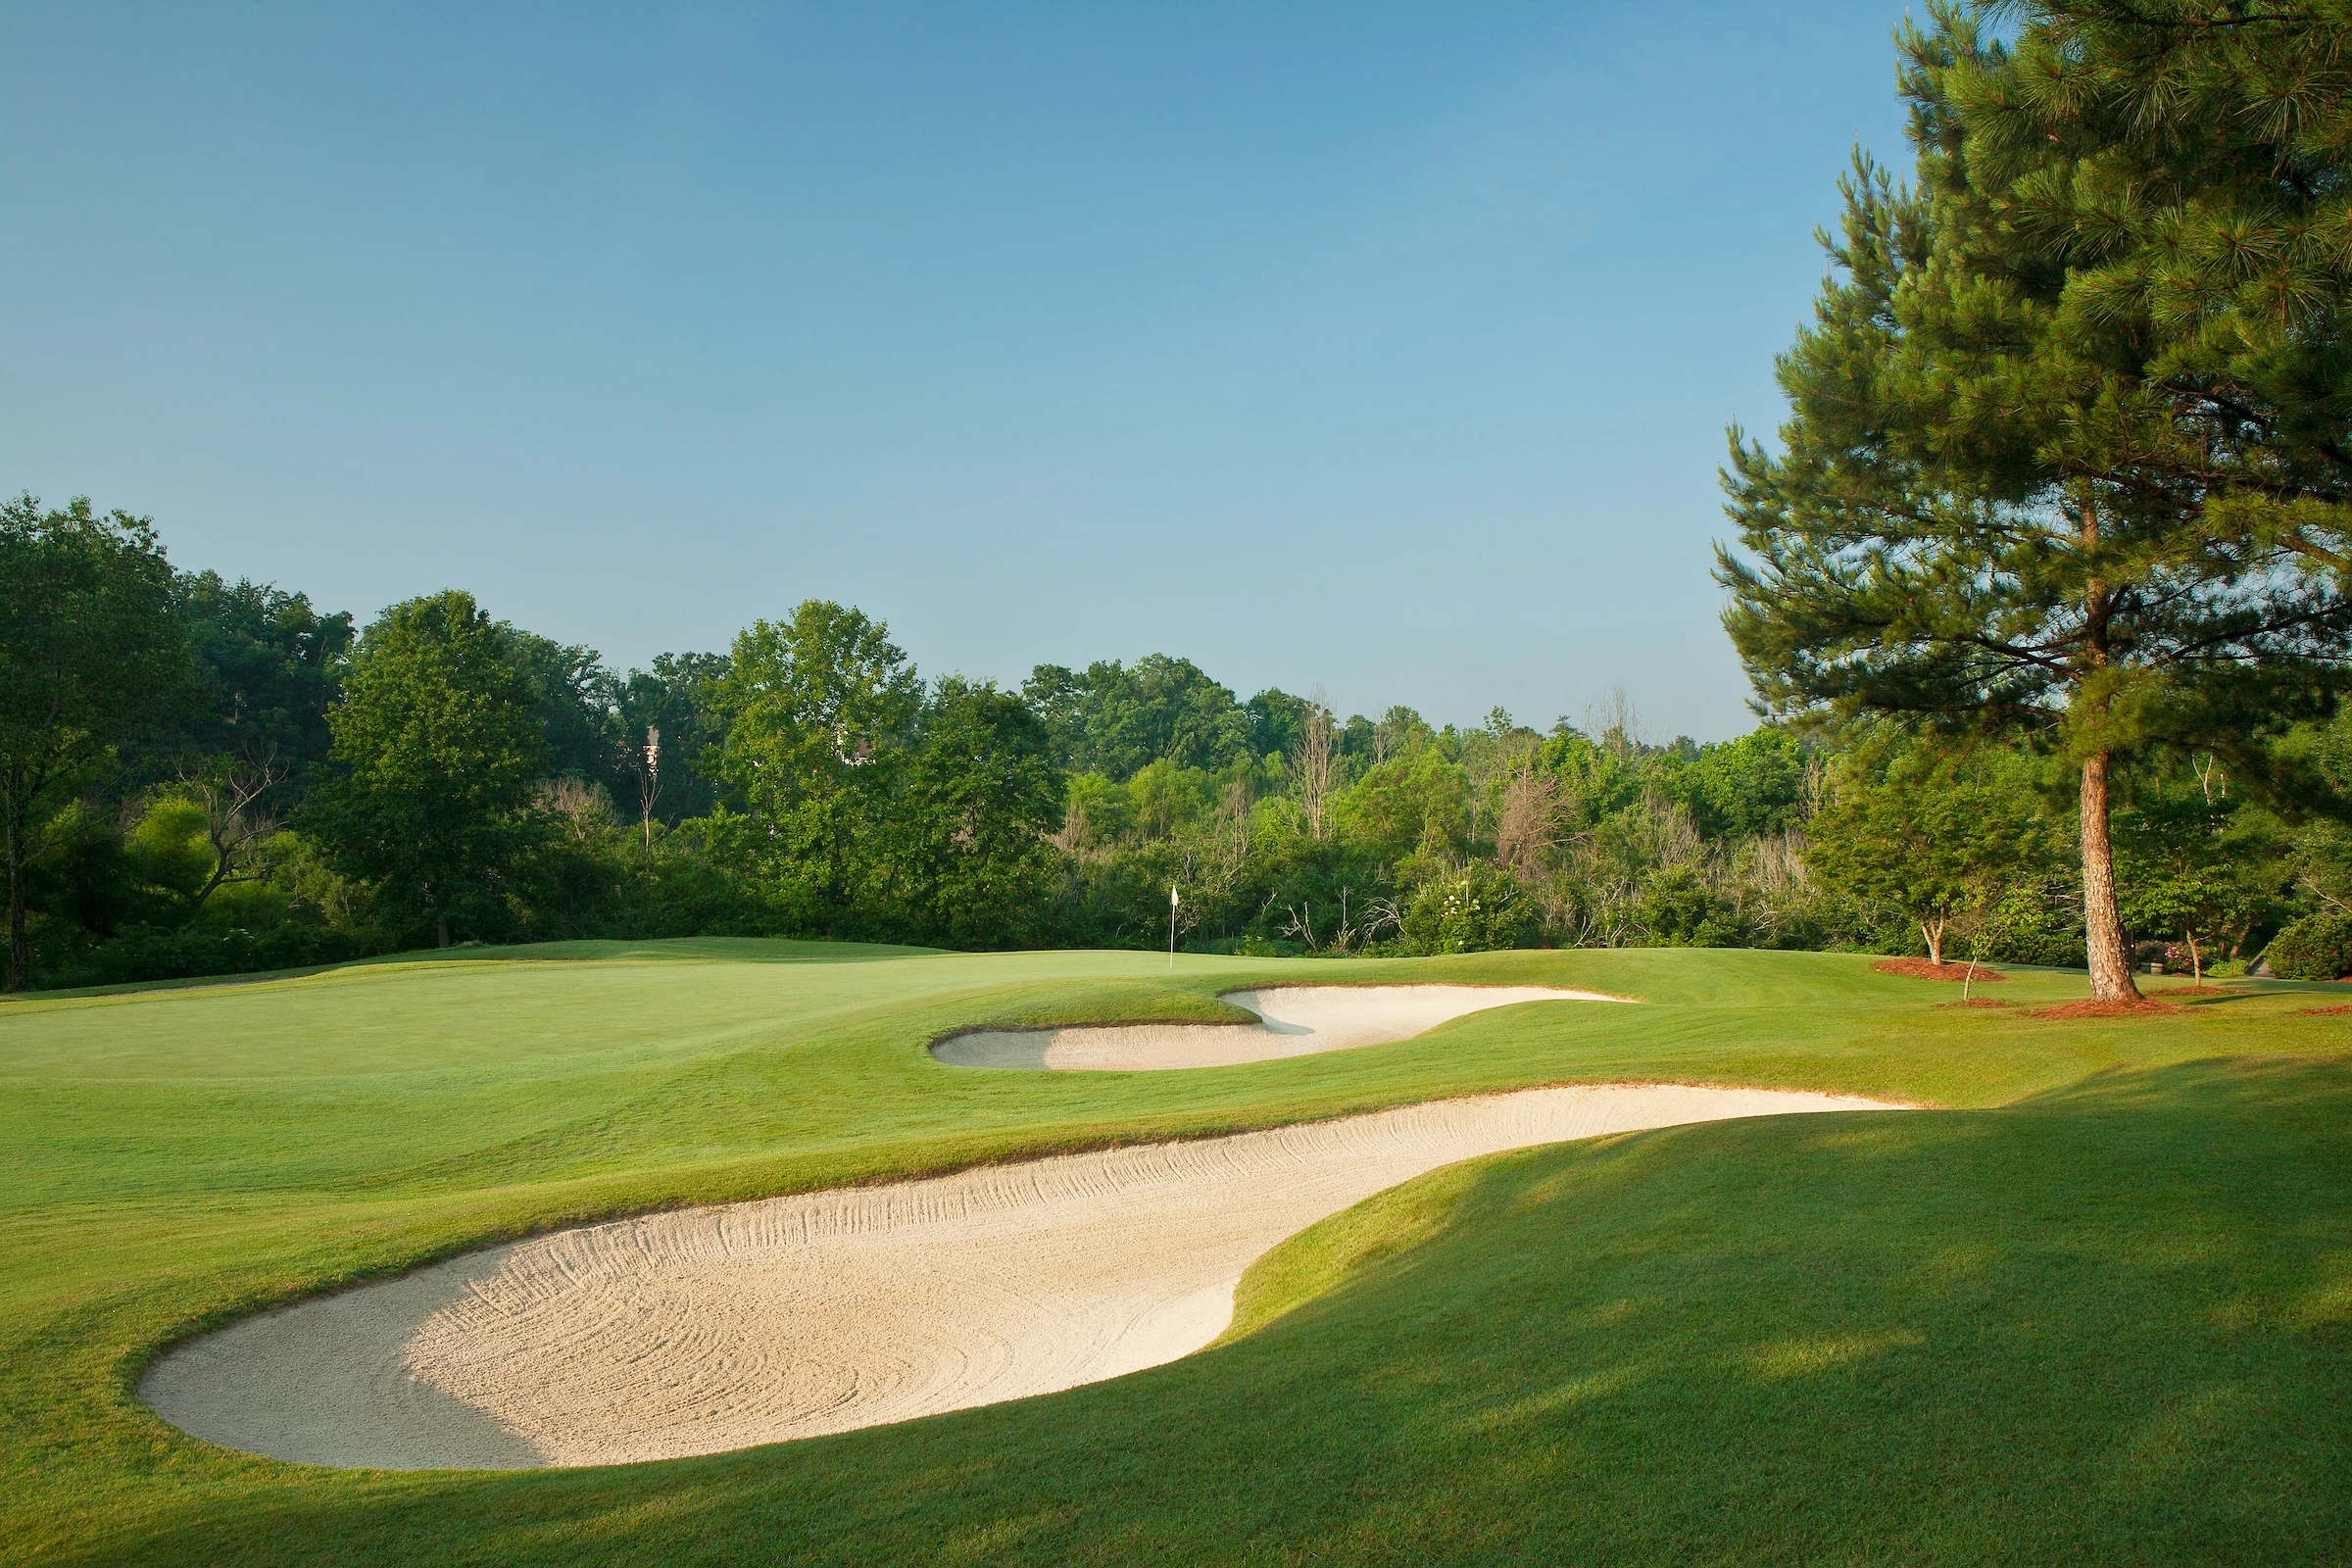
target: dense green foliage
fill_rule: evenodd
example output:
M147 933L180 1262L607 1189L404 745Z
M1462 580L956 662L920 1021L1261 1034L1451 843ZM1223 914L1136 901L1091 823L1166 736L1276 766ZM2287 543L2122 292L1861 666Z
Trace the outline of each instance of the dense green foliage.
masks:
M1497 710L1477 727L1433 726L1407 708L1342 719L1318 700L1266 690L1246 701L1180 659L1037 670L1018 694L955 676L921 679L881 626L854 609L812 601L745 632L726 654L667 656L620 677L594 655L504 624L456 590L390 608L361 635L297 593L170 570L141 523L148 598L102 645L155 649L154 703L77 731L78 760L27 799L24 906L32 978L51 986L293 967L446 942L780 933L968 947L1160 947L1176 886L1179 944L1194 951L1317 956L1452 953L1515 947L1736 946L1943 953L1948 929L1974 957L2067 964L2084 961L2079 846L2063 753L1880 722L1830 732L1770 725L1722 745L1648 741L1629 706L1538 732ZM2250 792L2230 753L2177 748L2145 755L2115 778L2114 851L2123 913L2141 959L2199 967L2249 960L2282 924L2352 902L2352 724L2279 718L2263 772L2304 780L2296 796Z
M2023 759L2008 751L1967 752L1899 744L1897 737L1880 733L1841 760L1843 785L1812 822L1806 863L1828 887L1899 911L1919 929L1930 959L1942 962L1945 933L1957 919L1974 938L1984 918L2014 888L2048 872L2062 857L2034 801Z
M84 499L48 513L25 495L0 507L0 849L6 858L8 988L22 990L31 981L27 875L36 840L74 788L110 760L114 747L139 739L192 698L192 672L181 625L170 612L172 577L149 522L120 512L100 517Z
M2267 950L2269 966L2279 977L2292 980L2328 980L2352 972L2352 914L2331 910L2305 916L2281 931Z
M449 946L452 928L473 936L497 923L508 890L537 848L543 821L530 808L533 782L548 773L552 751L533 704L540 694L514 652L514 639L459 591L395 606L365 634L330 715L335 772L317 795L315 817L338 870L380 886L382 914L400 928L432 927L441 946Z
M933 1063L923 1043L972 1022L1218 1016L1217 989L1331 973L1314 963L1106 954L947 955L828 945L719 941L507 950L563 962L425 961L353 967L296 980L0 1004L0 1557L13 1562L1909 1561L2323 1562L2345 1554L2352 1096L2340 1020L2299 1016L2319 996L2262 989L2141 1019L2070 1021L1940 1006L1952 988L1874 973L1862 957L1689 950L1497 954L1358 964L1349 978L1571 985L1643 999L1641 1006L1544 1005L1483 1013L1407 1043L1190 1074L987 1074ZM519 1232L583 1217L808 1188L1065 1148L1231 1129L1533 1083L1626 1080L1810 1086L1947 1106L1904 1115L1720 1123L1533 1152L1441 1171L1299 1236L1244 1281L1235 1338L1182 1363L1048 1397L732 1455L617 1469L496 1474L347 1473L261 1460L188 1441L138 1406L130 1387L155 1347L200 1323ZM2082 978L2014 971L2003 993L2028 1005L2080 996Z
M306 596L245 581L229 584L209 570L177 578L177 608L206 686L206 711L175 738L182 754L230 757L252 765L278 769L297 787L325 759L333 739L325 716L356 633L350 613L318 614Z

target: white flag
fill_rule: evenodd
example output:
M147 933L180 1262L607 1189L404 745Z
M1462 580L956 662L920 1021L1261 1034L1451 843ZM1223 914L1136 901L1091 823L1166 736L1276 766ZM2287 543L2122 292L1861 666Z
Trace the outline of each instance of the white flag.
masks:
M1173 884L1171 887L1171 905L1172 908L1179 906L1180 900L1177 888Z

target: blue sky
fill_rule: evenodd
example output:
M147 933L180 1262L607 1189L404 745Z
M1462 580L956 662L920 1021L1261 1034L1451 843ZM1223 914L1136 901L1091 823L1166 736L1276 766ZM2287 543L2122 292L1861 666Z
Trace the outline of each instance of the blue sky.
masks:
M1238 690L1325 688L1343 712L1407 702L1442 723L1502 707L1541 725L1625 687L1655 731L1723 739L1752 723L1708 571L1725 424L1767 429L1781 416L1770 362L1810 309L1838 177L1856 139L1902 165L1889 4L1609 6L953 5L146 8L51 3L0 11L0 194L13 233L0 254L0 487L154 515L178 563L273 580L360 613L443 585L470 588L493 612L629 665L664 649L722 649L738 627L814 595L878 614L923 668L1017 681L1033 663L1182 653Z

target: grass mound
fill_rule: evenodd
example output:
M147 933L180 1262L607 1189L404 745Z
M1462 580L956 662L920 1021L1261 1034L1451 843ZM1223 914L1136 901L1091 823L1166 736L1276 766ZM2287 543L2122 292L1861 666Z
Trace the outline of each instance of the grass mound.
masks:
M2013 971L2014 1009L1953 1012L1859 956L1695 951L1489 955L1346 967L1350 981L1556 985L1642 997L1644 1007L1533 1008L1473 1016L1397 1045L1178 1074L976 1074L932 1062L924 1045L956 1027L1223 1015L1218 990L1334 975L1319 963L1097 954L967 956L748 943L579 945L575 962L419 961L193 990L0 1004L0 1561L36 1563L2043 1561L2292 1562L2352 1557L2352 1051L2291 1010L2318 998L2280 988L2130 1017L2024 1014L2082 995L2082 975ZM1334 1218L1264 1259L1244 1286L1239 1337L1183 1363L1053 1396L737 1454L626 1468L497 1475L330 1473L203 1446L155 1420L129 1394L140 1366L171 1338L286 1298L572 1220L929 1171L1041 1152L1268 1125L1486 1090L1601 1080L1812 1088L1962 1108L1685 1128L1452 1167Z
M2352 1076L2341 1065L2194 1066L2118 1075L2010 1110L1721 1124L1575 1145L1461 1165L1379 1197L1278 1249L1245 1282L1235 1339L1194 1360L1061 1396L733 1456L619 1472L267 1490L107 1560L309 1561L324 1543L346 1561L380 1544L426 1561L1207 1563L1637 1561L1731 1563L2082 1561L2262 1564L2339 1560L2352 1545Z
M1286 1543L1301 1558L1347 1539L1360 1559L1378 1539L1403 1558L1741 1562L2323 1561L2352 1548L2352 1074L2341 1064L2198 1065L2113 1075L2005 1110L1684 1129L1503 1157L1399 1189L1302 1235L1261 1263L1245 1287L1243 1317L1266 1328L1249 1352L1280 1393L1328 1413L1303 1440L1347 1447L1370 1505L1361 1523ZM1345 1401L1310 1394L1318 1374L1348 1377Z

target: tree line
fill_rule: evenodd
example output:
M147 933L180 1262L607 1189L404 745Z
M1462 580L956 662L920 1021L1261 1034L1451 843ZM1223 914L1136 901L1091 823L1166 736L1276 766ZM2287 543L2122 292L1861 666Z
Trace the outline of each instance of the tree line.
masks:
M717 934L824 936L957 947L1158 946L1176 890L1176 939L1190 951L1332 956L1544 946L1765 946L2082 964L2087 944L2067 754L1885 718L1826 727L1775 721L1727 744L1652 739L1624 699L1538 730L1497 709L1477 726L1433 725L1408 707L1343 718L1318 697L1266 689L1246 701L1184 658L1039 666L1018 689L916 671L877 620L819 600L744 630L723 653L664 655L623 675L594 653L507 624L457 589L393 605L364 628L294 591L172 568L151 521L22 497L0 509L0 564L11 586L0 630L0 807L5 807L11 986L60 986L299 966L423 946ZM2113 838L2121 904L2132 937L2196 967L2241 963L2292 923L2327 931L2352 902L2352 845L2332 808L2296 810L2239 783L2230 755L2186 750L2141 758L2118 775ZM2336 803L2352 780L2347 720L2281 720L2277 745Z

